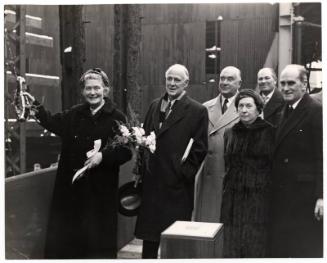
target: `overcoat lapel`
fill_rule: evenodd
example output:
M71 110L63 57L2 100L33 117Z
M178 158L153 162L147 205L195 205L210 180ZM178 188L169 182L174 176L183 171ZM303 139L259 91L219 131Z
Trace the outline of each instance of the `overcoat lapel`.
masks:
M221 108L220 97L218 96L211 105L208 106L209 127L208 130L209 134L214 129L218 122L221 117L222 113L221 112Z
M159 127L160 119L159 121L160 115L160 109L163 98L163 97L159 100L158 100L157 104L154 108L154 110L152 114L153 114L153 119L155 134L158 135L160 127L159 129Z
M275 147L277 148L281 142L296 125L303 119L307 112L306 110L307 98L308 94L305 94L300 102L291 115L288 120L282 122L279 129L277 130L276 139L276 143ZM287 105L285 105L283 111L283 115L282 120L284 120Z
M234 102L234 100L223 115L221 112L221 101L220 96L222 95L219 95L215 104L213 105L208 109L209 113L210 122L214 125L211 129L209 127L209 135L226 126L233 121L238 118L238 114L237 114ZM210 115L212 115L211 119Z
M265 107L264 112L264 118L266 119L270 117L276 110L277 109L279 108L282 103L282 98L279 97L283 95L280 95L278 90L275 90L271 98L267 104L267 107Z
M176 101L173 106L172 111L168 117L163 123L160 129L158 130L157 137L160 137L161 135L185 116L185 112L187 108L188 102L188 98L186 94L181 98L181 99ZM160 109L156 115L159 116L160 112L160 111L161 99L158 108Z

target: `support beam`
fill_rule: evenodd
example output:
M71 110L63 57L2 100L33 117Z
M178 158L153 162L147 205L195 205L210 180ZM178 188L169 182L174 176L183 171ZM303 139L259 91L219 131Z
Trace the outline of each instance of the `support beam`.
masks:
M49 47L52 48L53 46L53 37L45 36L47 35L42 35L26 32L26 44L36 45L45 47Z
M141 26L141 6L134 4L115 5L114 10L115 14L114 21L115 30L114 45L114 64L113 85L115 89L113 94L114 96L114 100L118 105L119 108L130 116L132 114L136 114L136 118L141 114L143 97L141 86L139 83L140 60Z
M280 3L279 6L279 33L278 56L278 62L279 60L278 69L278 74L279 76L281 72L286 65L292 63L292 24L293 8L292 3Z
M127 89L126 95L127 105L127 111L128 117L132 118L133 113L137 114L134 117L140 120L140 116L142 112L143 99L143 95L142 90L140 83L140 60L141 38L141 6L137 4L133 4L128 6L127 21L127 30L125 33L127 36L127 41L126 45L127 49L127 63L126 67L127 71L126 78L127 76L127 83L126 81ZM134 125L139 125L139 123L134 123Z
M117 105L122 111L126 113L127 108L126 107L126 95L127 91L126 78L126 54L127 56L126 47L126 27L127 5L118 4L114 6L114 59L113 64L114 62L113 82L114 90L113 94L114 100Z
M45 35L36 34L28 32L25 32L25 38L26 44L42 46L47 47L53 48L53 37L52 37ZM11 41L15 41L13 42L19 41L19 38L17 34L16 36L17 30L15 29L11 31L14 33L10 35L9 36ZM16 25L19 26L19 23Z
M17 7L17 19L19 23L18 32L19 39L19 43L17 47L16 54L19 54L19 75L25 77L26 71L26 34L25 36L26 28L26 6L22 5ZM22 173L26 172L26 130L25 123L20 123L20 128L19 126L20 134L20 173Z
M42 29L42 18L34 16L26 15L26 25L27 27L31 27L37 29ZM15 24L16 20L16 12L12 10L6 10L4 11L5 17L5 23L8 23Z
M25 76L27 85L33 85L48 86L59 87L60 83L60 79L58 76L44 75L40 74L26 73ZM16 81L14 77L11 72L7 71L6 74L9 82L14 82Z
M294 63L299 64L303 64L302 57L302 21L304 20L300 20L295 22L294 23L294 31L293 54L293 58Z
M60 56L62 67L62 106L63 110L68 108L80 102L80 93L79 80L83 72L83 66L85 59L85 38L84 25L82 19L82 14L83 6L71 6L68 5L64 6L59 6L60 32ZM71 52L63 52L67 47L71 47Z

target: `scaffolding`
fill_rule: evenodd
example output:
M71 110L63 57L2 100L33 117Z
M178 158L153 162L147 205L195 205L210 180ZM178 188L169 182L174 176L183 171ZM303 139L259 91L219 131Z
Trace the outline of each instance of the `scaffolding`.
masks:
M5 127L6 133L5 132L6 153L6 174L10 173L14 175L25 172L26 168L26 123L15 123L15 125L11 125L10 123L9 103L12 104L9 88L9 83L7 71L8 69L13 76L18 75L25 78L26 72L26 33L26 6L13 6L11 10L14 9L15 15L15 20L13 26L9 28L8 23L5 27L5 62L6 70L5 75L6 109ZM10 16L10 12L5 12L5 16ZM16 140L18 147L13 147Z
M42 29L42 18L31 16L26 14L26 6L22 5L7 5L4 12L5 16L4 24L5 26L5 61L5 70L4 74L5 84L5 161L6 177L21 174L26 172L26 144L27 130L33 120L26 122L18 122L15 117L13 103L17 76L21 76L25 78L28 85L32 83L35 84L59 86L59 77L55 76L49 76L27 73L27 64L26 45L37 45L51 48L53 45L53 38L47 36L35 34L26 31L26 27Z

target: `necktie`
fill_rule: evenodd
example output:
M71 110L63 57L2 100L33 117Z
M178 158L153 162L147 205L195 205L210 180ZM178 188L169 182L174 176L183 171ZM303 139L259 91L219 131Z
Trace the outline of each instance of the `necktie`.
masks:
M287 106L286 118L289 118L291 114L294 110L292 106L290 105Z
M224 114L226 112L227 108L228 99L225 99L222 107L222 114Z
M265 105L268 101L268 97L266 96L262 96L264 104Z
M170 113L171 108L172 104L171 106L171 101L169 101L167 106L165 110L165 119L167 119Z

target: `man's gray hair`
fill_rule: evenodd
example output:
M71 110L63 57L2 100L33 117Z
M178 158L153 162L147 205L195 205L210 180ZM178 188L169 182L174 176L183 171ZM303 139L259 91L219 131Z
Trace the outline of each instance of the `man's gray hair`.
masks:
M286 66L282 72L286 70L287 69L295 69L297 70L299 75L298 76L301 82L303 83L307 83L307 71L303 65L295 64L290 64Z
M225 70L230 69L234 71L235 71L236 75L240 81L241 80L242 80L240 68L239 70L237 67L233 66L227 66L221 70L221 72Z
M278 80L277 77L275 70L272 68L266 67L268 68L261 68L258 72L258 73L262 70L268 70L271 74L271 75L276 82Z
M171 66L167 69L167 70L165 74L166 79L170 71L174 70L172 69L177 69L181 70L184 74L184 78L187 80L189 80L189 73L187 69L184 65L179 64L175 64Z

